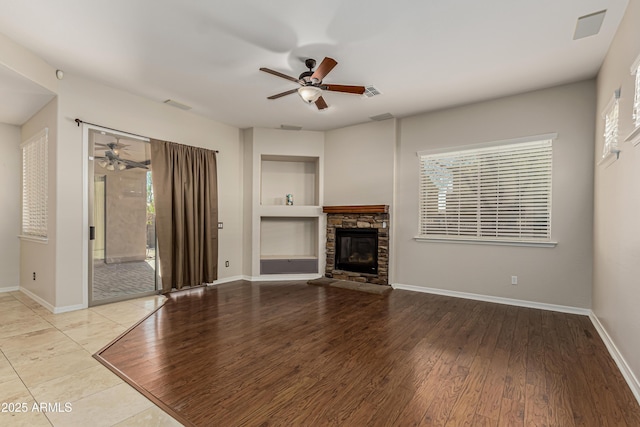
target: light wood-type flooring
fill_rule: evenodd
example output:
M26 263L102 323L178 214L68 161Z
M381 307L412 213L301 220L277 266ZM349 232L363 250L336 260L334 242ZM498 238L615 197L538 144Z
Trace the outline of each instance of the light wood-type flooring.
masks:
M414 425L477 426L640 426L640 408L588 317L397 290L385 297L350 290L311 286L301 282L250 283L235 282L219 286L174 293L167 303L97 357L183 423L204 426L410 426Z

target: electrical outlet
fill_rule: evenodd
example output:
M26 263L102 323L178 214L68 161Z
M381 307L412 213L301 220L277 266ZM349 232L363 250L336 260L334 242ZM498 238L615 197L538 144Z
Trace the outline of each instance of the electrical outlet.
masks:
M223 229L223 222L218 222L218 229Z
M36 278L36 272L33 272L33 279L35 282Z
M518 283L518 277L516 276L511 276L511 284L513 285L517 285Z
M225 261L225 267L229 267L230 264L229 261Z

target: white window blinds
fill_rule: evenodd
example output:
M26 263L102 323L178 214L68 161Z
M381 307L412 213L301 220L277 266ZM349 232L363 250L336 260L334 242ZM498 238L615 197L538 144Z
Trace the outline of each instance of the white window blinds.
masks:
M617 90L613 98L610 102L604 114L605 123L603 152L601 157L604 159L609 155L618 151L619 119L619 93Z
M635 128L640 127L640 58L637 59L635 65L632 69L632 73L635 74L635 87L632 118Z
M433 154L420 154L419 238L474 240L515 242L550 241L551 214L552 140L547 140L517 143L473 149Z
M22 156L22 227L21 234L26 237L47 239L48 209L48 129L46 128L21 144Z

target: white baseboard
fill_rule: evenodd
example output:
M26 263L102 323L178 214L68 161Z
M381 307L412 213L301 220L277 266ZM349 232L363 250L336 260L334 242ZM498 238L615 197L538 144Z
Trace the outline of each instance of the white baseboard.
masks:
M398 289L454 297L509 305L553 311L572 314L586 315L590 315L591 310L586 308L575 307L552 304L523 300L491 296L471 293L432 288L419 286L394 283L392 286L394 289Z
M633 372L604 327L596 315L592 311L589 315L590 319L595 327L613 359L618 367L639 404L640 404L640 382Z
M10 292L17 291L21 288L18 286L12 286L10 287L0 287L0 293Z
M55 313L55 307L51 304L46 301L32 292L26 289L21 287L19 292L21 292L47 309L48 310L53 313Z
M32 292L24 288L20 287L19 290L30 298L35 301L54 314L57 314L88 308L82 304L74 305L70 306L56 307L46 301Z
M207 286L214 286L226 283L242 280L247 280L249 279L245 276L240 275L238 276L234 276L220 279L216 280L212 283L207 283Z

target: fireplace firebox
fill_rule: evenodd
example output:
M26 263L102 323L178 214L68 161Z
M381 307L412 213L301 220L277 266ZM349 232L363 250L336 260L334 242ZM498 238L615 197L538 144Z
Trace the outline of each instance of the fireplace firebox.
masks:
M340 270L372 274L377 274L378 266L378 233L376 229L338 228L336 231L336 269Z

